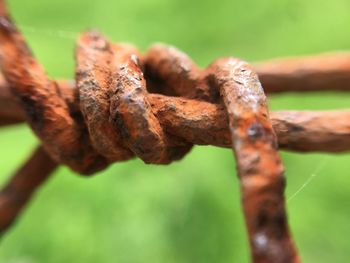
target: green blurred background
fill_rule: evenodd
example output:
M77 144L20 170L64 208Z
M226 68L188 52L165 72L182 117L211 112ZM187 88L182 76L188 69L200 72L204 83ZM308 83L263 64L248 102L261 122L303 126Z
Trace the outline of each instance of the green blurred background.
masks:
M60 168L35 197L19 221L0 242L0 262L13 263L109 262L134 263L155 262L184 263L249 262L249 252L241 210L234 160L230 150L207 147L196 147L183 161L164 167L147 165L138 160L114 165L107 170L89 179L79 177L65 168ZM350 39L348 35L350 2L346 0L323 1L309 0L234 1L230 0L213 1L161 0L114 1L110 0L10 0L10 5L13 16L23 30L34 52L52 77L72 78L74 73L74 35L87 28L97 28L113 40L134 43L144 51L152 42L163 42L175 45L190 55L195 61L204 66L217 57L234 55L249 61L254 61L283 56L311 54L327 51L350 49ZM288 184L286 192L287 199L301 188L305 182L309 182L288 204L289 217L292 230L304 262L347 262L350 255L350 213L349 154L338 155L282 153ZM0 129L0 150L1 184L22 163L38 142L27 127L21 125ZM349 107L350 98L348 94L314 93L310 94L286 94L269 97L271 109L329 109Z

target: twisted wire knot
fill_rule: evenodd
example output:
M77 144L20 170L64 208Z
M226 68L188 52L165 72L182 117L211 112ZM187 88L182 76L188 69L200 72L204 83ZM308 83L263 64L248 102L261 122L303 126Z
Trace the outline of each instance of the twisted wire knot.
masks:
M166 164L183 156L192 146L183 141L184 146L175 146L171 144L169 139L153 112L150 103L147 98L146 82L140 64L140 55L135 48L127 45L113 45L97 32L87 32L79 38L77 52L77 66L76 79L80 97L80 106L89 131L91 142L95 150L109 161L119 161L127 159L135 154L147 163Z
M1 25L3 42L13 42L13 45L4 46L3 65L8 81L13 84L13 91L20 100L27 114L28 122L39 137L48 153L57 161L82 174L92 174L103 169L112 162L127 160L136 155L147 163L166 164L183 157L193 146L184 138L179 137L164 130L154 113L147 90L163 94L217 103L221 103L219 94L221 82L232 73L241 75L235 81L242 84L249 74L258 85L255 94L248 91L239 95L232 103L241 104L249 104L248 98L254 98L256 104L265 106L265 97L256 75L247 63L231 58L218 60L204 70L200 70L186 55L175 48L159 44L153 45L144 57L131 45L111 43L99 33L91 31L82 34L78 40L76 51L76 94L62 94L62 83L49 80L44 71L32 55L23 39L8 17L3 17ZM146 87L146 79L150 86Z
M82 34L78 40L76 52L76 89L72 90L61 88L64 84L50 80L41 66L34 58L23 38L7 14L2 0L0 0L0 57L1 67L14 95L19 99L27 117L27 121L40 139L46 151L57 161L80 173L91 174L103 169L110 163L129 159L136 155L147 163L165 164L183 157L193 146L184 138L165 129L160 122L155 108L159 97L150 95L148 90L170 96L177 96L220 104L226 109L231 135L232 146L237 160L238 172L241 183L243 204L254 262L298 262L298 258L292 241L289 234L283 196L284 185L283 168L277 150L277 140L270 121L265 95L257 76L248 63L234 58L217 59L204 70L199 69L185 54L172 47L161 45L154 45L144 57L132 46L111 43L97 32L87 32ZM167 111L177 111L177 105L169 103Z

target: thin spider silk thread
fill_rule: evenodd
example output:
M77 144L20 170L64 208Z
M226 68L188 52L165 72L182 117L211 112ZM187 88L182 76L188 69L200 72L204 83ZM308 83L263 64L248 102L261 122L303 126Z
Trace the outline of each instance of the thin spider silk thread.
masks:
M25 32L38 34L40 35L52 37L56 37L66 39L75 40L79 34L80 33L72 31L64 30L57 30L41 29L34 27L26 25L19 25L19 28Z
M295 192L287 199L287 203L289 202L297 196L301 191L305 189L305 187L309 185L319 174L319 173L325 166L325 165L329 163L329 157L324 157L320 163L319 163L311 174L306 181L302 184L300 188Z

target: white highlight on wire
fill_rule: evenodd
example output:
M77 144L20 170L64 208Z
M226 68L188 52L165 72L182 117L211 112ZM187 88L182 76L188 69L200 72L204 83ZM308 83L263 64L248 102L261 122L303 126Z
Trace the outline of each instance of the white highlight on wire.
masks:
M289 202L297 196L305 187L309 185L312 180L314 180L319 173L325 166L329 161L328 159L327 161L327 156L322 159L322 160L309 177L298 190L287 199L287 203Z

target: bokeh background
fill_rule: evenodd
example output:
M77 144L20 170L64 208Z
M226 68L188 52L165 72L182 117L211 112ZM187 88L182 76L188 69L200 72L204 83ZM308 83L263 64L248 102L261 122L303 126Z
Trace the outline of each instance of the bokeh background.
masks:
M97 262L146 263L150 262L185 263L249 262L249 252L241 210L238 185L233 157L230 150L207 147L197 147L183 160L165 167L146 165L138 160L117 164L89 179L80 177L62 166L38 193L15 226L0 241L0 262L13 263L58 263L65 262L88 263ZM59 78L72 78L74 74L74 62L73 55L75 35L88 28L96 28L113 40L134 43L144 51L153 42L171 43L188 53L200 66L205 66L217 57L234 55L249 61L255 61L284 56L311 54L327 51L350 49L349 24L350 1L346 0L320 1L316 0L222 1L154 0L89 0L10 0L10 5L12 13L28 40L34 52L52 77ZM289 218L292 230L304 262L347 262L350 255L350 213L349 154L338 155L282 153L288 183L286 193L287 198L294 196L288 203ZM4 183L17 166L23 162L38 142L25 125L7 127L0 130L0 183ZM345 108L350 106L350 94L332 93L314 93L310 94L285 94L268 97L271 109L326 109Z

